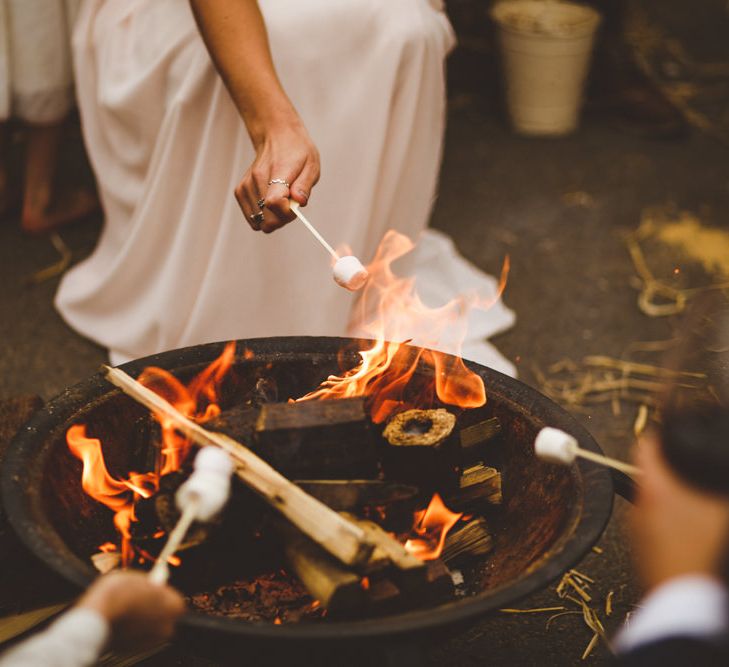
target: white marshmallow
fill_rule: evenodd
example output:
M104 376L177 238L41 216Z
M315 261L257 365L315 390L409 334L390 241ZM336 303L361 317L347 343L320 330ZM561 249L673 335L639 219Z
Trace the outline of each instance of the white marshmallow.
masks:
M367 270L362 264L357 257L349 255L341 257L337 260L333 268L334 280L341 286L351 291L356 291L363 287L369 277Z
M233 463L226 453L215 447L204 447L196 456L193 472L188 479L178 490L176 496L176 502L179 509L183 512L196 498L198 503L194 519L204 522L209 521L222 510L230 495L231 477L234 467Z
M578 446L577 440L572 436L558 429L550 427L545 427L538 434L534 443L536 455L541 459L548 462L565 465L569 465L573 463L577 456Z
M234 469L234 465L229 455L219 447L208 446L200 449L194 461L194 470L198 471L203 470L219 474L223 477L229 478Z

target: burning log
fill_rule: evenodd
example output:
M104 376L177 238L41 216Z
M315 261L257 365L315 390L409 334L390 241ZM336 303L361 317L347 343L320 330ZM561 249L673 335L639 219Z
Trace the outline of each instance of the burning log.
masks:
M243 445L222 434L208 431L183 415L166 400L119 369L106 367L106 378L133 398L153 411L158 418L164 420L197 444L220 447L230 455L237 467L236 472L238 477L302 532L345 565L356 567L367 563L375 547L379 547L397 567L405 567L404 547L383 531L366 530L338 514L283 476Z
M284 522L279 522L277 527L284 544L284 553L291 568L309 592L312 597L333 614L346 614L366 606L367 596L359 576L345 567L298 531Z
M460 431L460 437L461 447L465 450L471 450L495 438L501 431L501 425L500 421L497 417L493 417L465 428Z
M287 476L306 477L327 475L332 477L373 476L377 473L377 455L371 435L363 397L283 403L270 403L262 406L255 427L256 452L273 466Z
M347 518L361 528L372 542L377 545L370 557L368 563L365 567L365 572L380 569L382 563L391 563L397 568L404 581L407 580L421 582L425 581L425 563L413 555L401 544L390 536L377 524L371 521L346 514Z
M446 563L465 556L480 556L488 554L493 548L492 538L485 519L480 517L471 520L448 534L446 538L441 558Z
M365 563L371 555L374 545L368 541L363 530L342 517L292 483L243 445L224 435L208 431L183 415L162 397L118 369L105 366L107 379L133 398L147 407L160 417L173 424L181 432L199 445L210 445L220 447L232 457L237 466L236 475L314 541L342 562L349 565Z
M355 512L366 517L374 517L387 529L394 532L400 532L410 529L412 522L412 516L416 506L419 489L414 486L378 480L297 480L295 483L336 511Z
M492 504L501 504L503 499L502 492L502 482L501 473L494 468L486 466L482 463L477 463L463 471L459 481L459 489L447 497L447 504L454 509L461 511L472 509L485 503Z

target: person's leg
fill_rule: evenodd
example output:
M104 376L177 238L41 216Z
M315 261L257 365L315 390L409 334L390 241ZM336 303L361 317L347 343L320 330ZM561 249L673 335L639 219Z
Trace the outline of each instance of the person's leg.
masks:
M9 177L9 154L9 130L8 123L4 121L0 123L0 217L3 217L10 210L14 203L12 188Z
M47 223L46 216L51 200L52 187L58 150L62 133L62 123L48 125L28 125L27 130L25 175L21 224L25 231L37 233L44 231Z
M24 231L36 234L44 233L64 224L83 217L94 211L98 206L98 201L93 194L85 190L75 190L69 193L54 193L54 180L64 125L64 121L47 125L27 125L26 161L21 225Z

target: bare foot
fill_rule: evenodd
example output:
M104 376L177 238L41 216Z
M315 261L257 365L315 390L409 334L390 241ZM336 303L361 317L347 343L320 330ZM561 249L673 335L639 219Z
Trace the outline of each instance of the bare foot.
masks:
M99 210L99 201L95 193L81 188L66 195L61 195L55 205L49 208L34 207L26 206L22 212L21 227L27 233L37 235L46 234L62 226L82 219Z

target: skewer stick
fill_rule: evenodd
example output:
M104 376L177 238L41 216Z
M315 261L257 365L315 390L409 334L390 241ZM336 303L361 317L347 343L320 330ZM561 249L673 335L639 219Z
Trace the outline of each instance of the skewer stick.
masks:
M163 584L167 582L169 575L168 560L178 549L189 529L195 519L200 501L199 497L194 497L187 505L176 525L170 534L166 543L152 569L149 571L148 576L152 582L159 584Z
M347 565L356 566L365 564L375 546L362 529L344 518L291 482L242 444L222 434L208 431L182 414L163 398L131 377L120 369L103 366L106 378L128 395L154 412L170 420L179 431L199 445L219 447L228 453L236 464L236 475L305 534L336 558Z
M298 202L290 201L290 206L291 210L319 242L330 254L335 260L335 261L340 259L339 255L308 220L301 211Z
M621 461L580 448L575 438L561 430L550 427L545 427L540 431L535 440L534 446L536 455L545 461L565 465L571 465L577 456L608 467L613 468L629 475L639 476L642 472L638 467Z
M642 474L642 470L636 466L620 461L616 459L595 453L578 447L577 452L577 456L620 471L629 475L638 476Z

